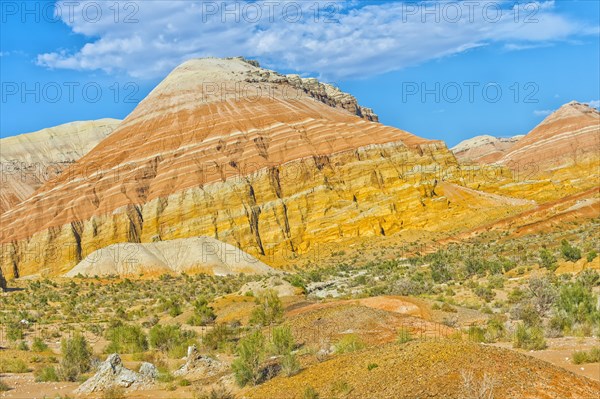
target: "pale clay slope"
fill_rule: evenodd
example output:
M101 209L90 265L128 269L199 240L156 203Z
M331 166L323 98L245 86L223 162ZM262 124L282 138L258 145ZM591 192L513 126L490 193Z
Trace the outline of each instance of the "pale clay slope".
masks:
M114 244L103 248L91 253L69 272L64 277L74 277L80 274L84 276L104 276L113 275L126 276L151 275L191 273L203 272L216 275L224 275L244 273L251 274L266 274L278 272L252 256L233 246L209 237L197 237L149 243L128 243Z
M525 135L519 135L507 138L499 138L488 135L481 135L463 141L451 149L451 150L460 161L480 161L478 160L494 161L498 159L505 153L524 136Z
M0 184L0 215L16 204L28 198L46 181L61 173L72 163L87 153L114 130L121 121L116 119L104 118L106 119L73 122L33 132L0 139L0 161L3 166L0 170L1 175Z

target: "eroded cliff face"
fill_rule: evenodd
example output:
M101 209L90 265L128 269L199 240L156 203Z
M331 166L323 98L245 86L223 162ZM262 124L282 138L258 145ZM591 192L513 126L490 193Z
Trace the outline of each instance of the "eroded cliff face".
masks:
M501 216L532 206L528 201L515 203L462 187L464 176L453 155L442 142L425 140L404 131L378 124L354 103L324 86L324 97L296 80L261 69L241 59L206 59L189 61L176 69L133 111L113 133L61 175L41 187L34 195L2 215L0 238L2 245L1 269L11 277L36 273L63 274L95 250L123 242L151 242L204 235L234 245L274 267L291 264L295 255L308 252L317 245L355 237L379 237L410 228L432 231L455 228L456 222L466 218L467 222Z
M70 165L88 152L116 128L120 121L115 119L103 119L99 120L73 122L31 133L0 139L0 214L29 197L41 186L47 181L64 172Z

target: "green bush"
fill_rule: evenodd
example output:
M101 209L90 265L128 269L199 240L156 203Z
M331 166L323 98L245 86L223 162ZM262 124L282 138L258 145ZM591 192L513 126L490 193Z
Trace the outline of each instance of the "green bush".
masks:
M398 333L397 339L397 343L402 344L409 342L413 340L413 338L409 330L401 329Z
M146 351L148 348L148 341L146 336L139 326L123 324L110 328L106 331L106 339L111 343L105 348L105 353L137 353Z
M255 331L239 341L237 348L237 357L232 364L232 369L234 373L235 379L239 386L242 387L248 384L256 385L259 381L261 377L261 366L265 356L265 338L260 331Z
M199 297L194 303L194 313L188 320L188 324L194 326L204 326L213 322L216 318L213 308L208 305L208 301L203 297Z
M234 395L223 386L220 386L217 388L212 387L210 392L196 392L193 399L234 399Z
M31 349L35 352L43 352L47 350L48 350L48 346L41 338L37 337L35 338L34 338Z
M223 348L225 344L231 340L234 335L234 331L230 327L223 323L218 323L220 324L215 324L213 328L205 334L202 338L202 342L204 346L211 350L215 350Z
M543 329L539 327L527 327L524 323L519 323L516 330L513 345L516 348L520 348L530 350L541 350L546 348L547 346L545 341Z
M561 245L561 253L565 260L574 262L578 260L582 257L580 249L576 247L571 245L567 240L562 240Z
M589 252L588 253L586 258L588 262L592 262L597 256L597 252L594 250L593 250Z
M553 271L555 271L558 266L556 257L548 250L544 248L540 252L539 256L540 260L540 267Z
M102 394L101 399L124 399L126 398L124 389L120 387L109 387L109 388L105 390Z
M319 395L318 392L311 386L307 386L309 387L306 387L303 395L303 399L319 399Z
M600 362L600 347L596 347L588 351L575 351L572 356L572 360L574 364L595 363Z
M261 326L266 326L274 324L280 321L283 316L283 306L275 290L267 290L262 292L257 296L255 301L257 306L255 308L252 313L250 323Z
M482 327L476 326L470 326L468 330L468 334L469 338L470 341L475 342L482 343L487 342L486 337L486 329Z
M17 347L18 350L25 351L29 351L29 346L28 346L26 341L21 341Z
M19 322L12 322L7 325L7 337L9 341L14 342L21 340L24 338L23 327Z
M335 346L335 353L347 353L357 351L363 349L365 345L361 338L355 334L348 334L339 340Z
M195 335L194 331L184 330L178 325L164 325L157 324L149 331L149 339L150 345L154 348L167 353L173 358L179 358L185 356L188 346L194 344Z
M291 328L286 325L277 327L272 330L272 350L273 354L278 355L285 355L289 353L294 349L295 343L292 333Z
M53 366L47 366L42 368L35 373L35 378L36 382L58 382L59 380L58 374L56 370Z
M16 358L11 358L5 357L0 359L0 373L26 373L30 371L26 363L22 359Z
M10 388L7 384L0 380L0 392L5 392L10 390ZM0 276L1 278L1 274Z
M74 382L82 374L90 370L91 366L92 352L90 347L85 338L81 335L77 333L70 338L61 340L61 348L62 358L60 363L59 372L59 376L61 380Z
M285 354L282 359L281 364L281 369L284 375L289 377L297 374L300 370L300 364L298 360L296 355L290 352Z
M557 302L557 306L558 310L563 312L575 322L582 323L597 323L600 319L600 311L596 308L597 298L592 292L591 287L587 287L581 280L576 282L565 285L561 288Z

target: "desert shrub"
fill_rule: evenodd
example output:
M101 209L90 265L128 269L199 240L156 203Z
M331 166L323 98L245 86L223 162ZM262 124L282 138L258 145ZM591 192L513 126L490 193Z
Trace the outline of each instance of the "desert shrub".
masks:
M213 325L215 326L203 336L202 341L203 345L208 348L214 350L221 349L227 342L231 340L234 335L234 331L227 325L223 323Z
M586 259L588 262L592 262L597 256L597 252L595 250L591 250L593 251L588 252Z
M108 329L106 333L106 339L111 343L105 348L105 353L137 353L146 351L148 348L148 341L146 336L139 326L123 324Z
M456 313L458 312L456 308L447 303L443 303L440 308L443 312L450 313Z
M538 311L530 300L526 300L518 304L511 309L511 314L514 319L522 320L526 326L539 326L542 320Z
M161 303L159 309L162 311L166 311L171 317L175 317L179 316L182 312L181 305L179 299L175 298L163 298L159 299Z
M0 392L5 392L10 390L10 387L0 379Z
M487 336L493 337L487 341L495 341L499 339L504 335L505 331L505 327L504 323L508 320L506 315L495 314L487 322Z
M295 343L292 333L291 328L286 325L277 327L272 330L272 350L273 354L278 355L285 355L289 353L294 349Z
M588 351L577 351L573 352L572 357L572 361L574 364L595 363L600 362L600 347L595 347Z
M30 348L29 347L26 341L21 341L17 347L18 350L25 351L29 351Z
M188 346L194 344L195 333L192 331L181 329L181 325L162 325L158 324L151 329L149 333L149 342L152 347L166 353L173 358L177 358L185 356Z
M56 370L53 366L47 366L40 369L35 372L35 378L36 382L58 382L59 380L58 374Z
M477 286L474 290L475 294L486 302L490 302L495 296L495 294L493 290L488 287L481 286Z
M191 386L191 382L187 379L184 378L179 381L179 386L185 387L187 386Z
M494 399L494 391L496 384L495 379L485 372L482 379L478 381L473 372L469 370L461 370L462 384L462 388L463 392L461 397L469 399Z
M91 366L92 352L90 347L85 338L81 334L76 334L70 338L61 340L61 348L62 358L60 363L59 374L60 379L66 381L77 381L77 379L81 374L90 370Z
M119 387L110 387L105 390L102 393L101 399L125 399L125 392L123 388Z
M20 322L12 322L7 324L7 337L9 341L14 342L15 342L24 338L23 327Z
M562 255L565 260L574 262L578 260L582 257L580 249L576 247L571 245L567 240L562 240L560 249Z
M193 304L194 308L194 314L189 318L188 323L193 326L204 326L213 322L216 318L213 308L209 306L207 299L203 297L199 297Z
M431 259L430 267L431 271L431 276L434 282L439 283L444 283L450 281L452 278L452 270L450 265L450 258L445 251L439 251L435 253L426 256L426 260Z
M281 361L281 369L282 373L286 376L292 376L296 374L300 371L300 364L298 360L296 355L290 352L284 355Z
M577 277L577 281L585 287L590 289L600 284L600 274L596 271L592 269L584 269Z
M25 373L29 372L28 367L24 360L17 358L11 358L5 357L0 359L0 373Z
M250 384L255 385L259 382L261 375L261 365L265 357L265 338L260 331L255 331L239 341L237 348L237 357L232 364L232 368L236 382L241 387Z
M303 399L319 399L320 396L319 395L317 391L311 386L307 386L304 391L303 395Z
M540 267L553 271L555 271L558 265L557 264L557 260L555 256L548 250L544 248L540 251L539 255Z
M397 343L402 344L409 342L413 340L412 334L408 330L404 329L402 329L398 332L397 339Z
M528 287L531 299L531 303L535 308L540 316L545 316L554 305L558 297L558 291L549 275L544 277L534 277L529 280Z
M365 346L365 344L359 336L355 334L348 334L341 338L335 345L335 353L347 353L357 351L363 349Z
M294 274L286 278L286 280L293 286L302 290L302 294L306 292L306 285L303 279L300 275L296 274Z
M374 363L370 363L367 365L367 369L370 371L380 366L377 365L379 364Z
M48 350L48 346L41 338L37 337L33 339L33 342L31 348L34 352L43 352L47 350Z
M557 307L559 311L564 313L575 322L582 323L597 323L600 319L600 312L596 307L597 300L590 287L586 287L580 280L576 282L565 285L561 288L557 302Z
M539 327L529 327L522 323L518 323L514 338L513 345L516 348L520 348L530 350L541 350L546 348L547 346L545 341L543 329Z
M212 387L210 392L200 391L196 391L194 394L194 399L234 399L234 395L228 390L224 386L220 386L216 388Z
M487 342L486 337L486 332L485 328L478 326L470 326L467 333L468 333L469 339L470 341L482 343Z
M515 287L508 295L508 302L512 304L514 304L520 302L527 297L527 293L519 287Z
M257 306L254 309L252 313L250 322L257 325L264 326L270 325L279 322L283 316L283 306L275 290L267 290L260 293L256 298L255 302Z

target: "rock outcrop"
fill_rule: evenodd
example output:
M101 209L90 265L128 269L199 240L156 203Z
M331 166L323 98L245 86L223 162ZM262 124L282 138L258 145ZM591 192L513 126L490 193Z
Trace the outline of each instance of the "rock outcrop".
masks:
M85 394L104 391L113 388L126 388L132 390L146 389L150 385L152 385L158 373L154 365L147 363L143 363L140 368L140 373L137 373L124 367L121 359L118 354L110 354L104 363L99 364L97 373L87 380L75 390L76 393Z
M31 133L0 139L0 214L29 197L44 183L62 173L77 160L87 153L116 128L120 121L115 119L101 119L89 121L73 122Z
M172 373L176 377L199 378L210 377L227 370L227 366L223 363L210 357L204 356L199 353L195 345L193 345L188 347L186 362L181 368Z
M463 141L451 149L451 150L460 162L470 162L486 164L492 163L497 161L517 143L524 136L520 135L508 138L499 138L487 135L482 135Z
M91 253L74 268L65 275L66 277L85 276L106 276L110 275L129 276L156 276L164 274L203 273L214 275L244 274L258 274L279 273L254 257L233 246L208 237L195 237L197 238L180 239L150 243L136 243L114 244Z
M543 170L551 167L575 165L586 160L590 157L597 158L600 153L600 113L597 109L575 101L564 105L550 115L517 143L498 161L503 165L515 165L536 164Z

